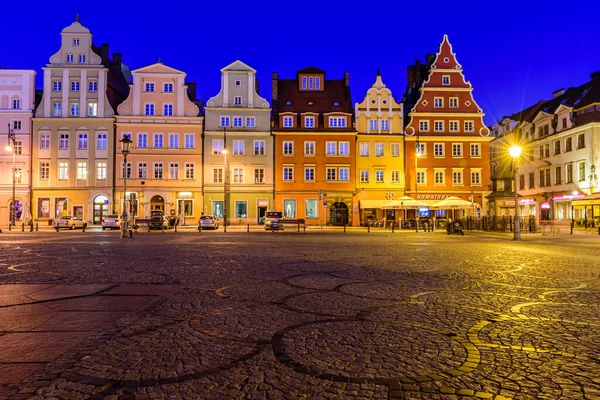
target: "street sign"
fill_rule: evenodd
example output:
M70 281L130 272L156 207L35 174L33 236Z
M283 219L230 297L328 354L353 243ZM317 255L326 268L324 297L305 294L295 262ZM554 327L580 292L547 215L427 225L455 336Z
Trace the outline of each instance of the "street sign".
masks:
M327 200L324 200L323 203L324 206L327 206Z

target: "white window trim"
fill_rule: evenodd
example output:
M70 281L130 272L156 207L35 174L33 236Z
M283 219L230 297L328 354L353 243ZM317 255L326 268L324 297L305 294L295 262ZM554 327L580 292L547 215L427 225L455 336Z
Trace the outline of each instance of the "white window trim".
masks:
M444 98L442 97L434 97L434 108L444 108ZM436 102L438 101L440 102L440 106L436 106Z
M419 122L419 132L429 132L430 130L430 121L428 120L422 120L420 121ZM426 129L422 129L421 127L422 125L420 124L425 124L427 125Z
M434 143L434 158L445 158L445 147L444 143ZM436 152L436 146L439 146L437 145L441 146L441 155L437 155Z
M452 143L452 158L463 158L464 156L464 152L463 143ZM459 146L460 150L460 155L455 155L454 152L454 148L455 146Z

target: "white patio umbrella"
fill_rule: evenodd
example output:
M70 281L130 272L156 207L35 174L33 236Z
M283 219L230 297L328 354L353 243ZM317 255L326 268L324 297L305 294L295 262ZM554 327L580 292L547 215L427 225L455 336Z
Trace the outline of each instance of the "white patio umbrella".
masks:
M460 209L468 209L472 207L473 203L455 196L451 196L434 204L431 208L438 209L444 209L448 210L449 209L453 210ZM453 212L453 219L454 217L454 210Z
M416 209L425 207L429 207L429 205L421 201L412 198L407 196L404 196L383 205L381 209Z

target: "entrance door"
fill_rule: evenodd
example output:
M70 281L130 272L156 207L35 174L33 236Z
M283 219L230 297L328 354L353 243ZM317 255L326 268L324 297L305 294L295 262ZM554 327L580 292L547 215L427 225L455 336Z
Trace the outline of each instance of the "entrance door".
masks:
M102 220L108 213L108 208L109 204L107 196L99 195L94 200L94 205L93 224L96 225L101 224Z
M256 222L260 225L264 225L265 221L265 216L267 209L267 207L258 206L258 222Z
M151 198L150 206L152 211L153 210L159 210L164 212L164 199L162 196L156 195Z
M331 206L330 211L330 224L334 226L343 226L348 224L348 208L346 204L341 202L336 202Z

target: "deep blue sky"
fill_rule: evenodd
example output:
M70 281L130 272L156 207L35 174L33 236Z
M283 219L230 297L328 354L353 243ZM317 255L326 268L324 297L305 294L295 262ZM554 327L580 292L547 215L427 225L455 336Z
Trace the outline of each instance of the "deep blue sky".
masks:
M60 1L60 8L56 3L37 1L26 3L13 1L3 5L2 42L0 49L0 67L38 70L37 87L41 87L41 69L60 46L60 30L72 23L77 13L81 14L81 22L92 31L94 44L109 43L111 52L121 52L125 63L134 69L156 62L160 56L165 64L187 72L189 81L198 82L198 97L205 100L219 92L220 69L238 58L258 70L261 96L271 99L271 73L277 71L281 79L293 77L297 70L311 65L326 70L328 78L340 78L349 70L353 101L361 101L379 69L385 82L399 101L406 86L406 66L414 63L416 55L424 61L425 54L436 52L443 35L447 33L467 78L473 84L475 99L486 113L485 122L491 124L504 115L509 115L542 99L550 98L553 90L583 84L593 71L600 71L600 43L597 18L600 2L568 3L517 1L510 0L486 5L487 1L428 1L304 2L192 1L174 0L140 8L139 3Z

